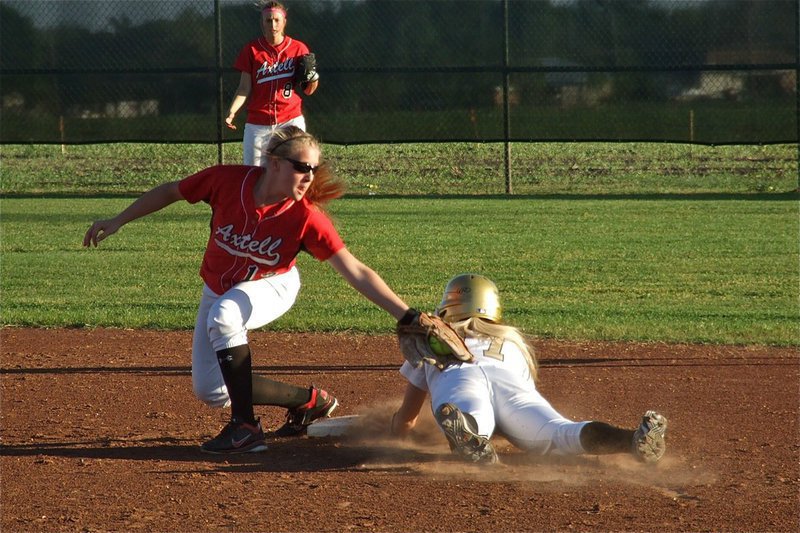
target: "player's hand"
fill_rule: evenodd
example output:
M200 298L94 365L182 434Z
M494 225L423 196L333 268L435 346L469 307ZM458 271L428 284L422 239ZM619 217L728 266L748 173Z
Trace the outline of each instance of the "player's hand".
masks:
M236 130L237 128L233 123L233 116L230 116L225 119L225 123L228 128L232 130Z
M83 242L83 246L86 247L97 246L100 241L115 233L119 229L119 225L115 223L113 219L95 221L86 233Z

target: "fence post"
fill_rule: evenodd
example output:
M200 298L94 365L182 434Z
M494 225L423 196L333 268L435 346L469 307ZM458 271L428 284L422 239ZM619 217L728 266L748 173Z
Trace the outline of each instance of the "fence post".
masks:
M214 0L215 30L216 65L217 79L217 137L218 159L218 165L223 163L223 111L224 101L222 57L221 42L221 15L220 0Z
M796 102L796 126L797 160L797 167L798 185L797 190L800 191L800 26L797 25L800 23L800 0L797 0L796 8L795 33L795 49L796 57L795 62Z
M503 113L504 131L504 162L505 190L506 194L513 194L513 190L511 178L510 157L510 103L509 74L508 70L509 64L509 49L508 0L503 0L503 85L504 109Z

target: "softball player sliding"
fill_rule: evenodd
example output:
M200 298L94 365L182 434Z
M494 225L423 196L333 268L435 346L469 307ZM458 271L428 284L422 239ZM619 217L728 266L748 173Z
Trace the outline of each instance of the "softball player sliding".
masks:
M418 313L405 304L374 271L361 262L348 251L324 210L325 204L343 194L343 183L333 176L321 160L319 140L293 125L277 129L267 146L267 164L263 167L232 165L214 166L181 180L164 184L147 192L114 218L94 222L84 237L83 246L95 246L127 223L181 200L191 203L204 202L211 207L211 229L200 271L204 284L193 338L192 355L192 378L195 395L210 406L231 408L231 419L218 436L202 445L202 450L211 453L257 452L266 449L265 435L253 409L253 404L282 406L288 408L286 424L275 433L280 436L299 434L315 419L331 414L337 405L336 399L322 389L297 387L252 374L251 354L247 337L248 331L271 323L291 308L300 288L300 278L295 264L298 253L303 249L319 260L328 262L346 281L368 299L398 319L411 320Z
M286 8L276 1L261 2L261 25L263 36L251 41L243 47L234 64L234 68L241 72L240 81L225 121L229 129L237 129L233 122L236 114L249 98L247 120L243 136L243 161L245 165L262 165L265 161L264 148L276 127L283 125L294 125L305 131L305 120L302 114L302 100L295 90L297 84L307 96L313 94L318 87L319 77L315 70L310 80L300 79L300 61L310 51L304 43L285 35Z
M449 281L436 312L458 332L475 358L475 362L450 365L441 371L429 363L415 367L406 361L399 371L409 381L402 404L392 419L392 433L404 437L414 426L428 393L435 418L454 453L470 462L495 463L498 457L489 439L499 430L514 446L539 454L583 454L631 453L644 462L656 462L664 455L667 419L654 411L647 411L637 429L623 429L601 422L573 422L560 415L536 389L537 367L533 351L517 328L501 324L501 306L496 285L486 277L475 274L462 274Z

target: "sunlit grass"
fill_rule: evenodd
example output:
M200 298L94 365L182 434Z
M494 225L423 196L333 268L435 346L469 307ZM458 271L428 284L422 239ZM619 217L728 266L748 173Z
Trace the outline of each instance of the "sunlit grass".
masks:
M721 198L423 198L348 197L333 203L331 212L350 250L381 274L409 304L432 311L448 278L460 272L475 271L491 276L501 289L507 319L532 335L568 339L594 339L800 345L798 299L798 213L796 196L756 194ZM201 285L198 271L208 231L209 208L181 203L129 225L95 249L82 249L82 237L92 220L117 213L131 198L7 198L2 201L2 324L11 325L54 326L102 326L169 329L192 328ZM302 253L299 262L304 287L294 308L269 328L280 330L391 332L393 320L354 291L327 266Z
M798 145L738 146L707 146L659 143L513 143L510 149L510 184L513 194L567 194L671 194L787 192L798 188ZM63 150L59 145L7 145L0 147L0 192L4 194L39 194L90 195L139 193L165 181L177 179L219 162L216 145L156 144L121 143L117 144L65 146ZM335 170L347 181L349 195L400 194L505 194L507 187L505 173L505 151L502 143L410 143L404 144L343 146L326 145L324 149ZM223 162L241 163L241 143L230 143L223 146Z

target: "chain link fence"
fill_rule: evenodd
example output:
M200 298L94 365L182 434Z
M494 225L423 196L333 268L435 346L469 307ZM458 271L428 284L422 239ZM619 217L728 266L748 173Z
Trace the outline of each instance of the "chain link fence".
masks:
M288 34L306 42L318 57L321 88L303 103L309 129L327 143L346 145L373 143L443 142L486 143L591 141L666 142L712 145L798 143L799 0L288 0ZM78 144L115 142L216 143L223 158L222 144L241 140L241 129L231 132L222 123L240 76L231 66L244 43L260 34L259 13L251 0L0 0L0 91L1 97L0 144Z

